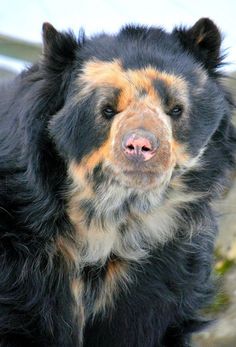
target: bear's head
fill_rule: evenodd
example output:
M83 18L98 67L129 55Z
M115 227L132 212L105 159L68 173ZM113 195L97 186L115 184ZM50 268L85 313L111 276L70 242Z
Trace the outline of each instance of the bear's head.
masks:
M219 30L210 19L202 18L191 29L175 28L172 33L167 33L159 28L136 26L126 26L116 35L101 34L88 39L83 36L77 43L72 34L58 32L49 24L44 24L44 55L43 64L52 76L60 76L64 89L58 97L64 98L63 107L51 117L49 131L59 153L67 163L69 174L79 189L90 186L90 195L97 195L101 201L105 191L110 197L107 201L108 205L119 199L124 200L127 195L142 194L155 194L161 199L169 187L175 185L184 186L183 180L179 179L184 173L201 166L205 150L224 116L226 107L225 96L218 82L218 68L221 63L220 49L221 37Z

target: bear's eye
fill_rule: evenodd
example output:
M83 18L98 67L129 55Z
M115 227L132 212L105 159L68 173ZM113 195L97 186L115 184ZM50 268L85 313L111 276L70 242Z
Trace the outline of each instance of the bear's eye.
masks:
M174 118L177 118L181 116L183 112L183 106L181 105L175 105L168 113L168 115Z
M114 117L116 113L115 109L111 106L110 105L106 105L102 110L102 114L104 118L109 119L110 119Z

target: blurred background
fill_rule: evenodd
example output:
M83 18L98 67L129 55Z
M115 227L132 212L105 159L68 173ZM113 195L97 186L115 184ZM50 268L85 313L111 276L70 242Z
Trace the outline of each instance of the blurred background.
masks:
M182 25L191 26L201 17L209 17L214 20L221 30L224 40L222 49L227 55L225 60L227 65L223 66L227 76L224 81L230 89L234 96L236 96L236 27L235 22L236 0L227 0L223 2L200 0L196 2L185 0L169 0L165 1L151 0L145 0L144 2L119 0L69 0L65 1L51 0L0 0L0 80L12 78L18 73L38 59L41 53L41 31L43 21L50 22L59 30L72 29L77 35L82 26L88 36L100 31L115 32L123 25L127 23L136 23L161 26L170 32L175 25ZM204 314L219 318L217 322L207 330L194 338L195 347L236 347L236 179L232 177L233 185L231 189L225 192L224 197L215 207L219 213L220 232L215 253L216 257L215 266L215 271L221 283L221 288L219 294L214 303Z

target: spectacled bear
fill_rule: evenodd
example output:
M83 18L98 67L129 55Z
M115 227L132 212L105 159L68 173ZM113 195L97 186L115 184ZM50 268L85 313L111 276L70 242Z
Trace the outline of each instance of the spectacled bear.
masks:
M199 312L211 301L214 291L214 283L211 272L214 242L217 232L216 218L211 206L212 200L227 183L229 175L235 164L236 136L231 120L233 102L222 81L221 33L209 18L202 18L191 28L177 27L169 34L161 28L129 25L124 27L115 35L100 34L89 38L81 33L78 39L70 32L58 32L49 22L43 25L43 54L38 62L24 71L12 81L1 86L0 103L0 346L6 347L186 347L191 345L191 334L204 326L205 322Z

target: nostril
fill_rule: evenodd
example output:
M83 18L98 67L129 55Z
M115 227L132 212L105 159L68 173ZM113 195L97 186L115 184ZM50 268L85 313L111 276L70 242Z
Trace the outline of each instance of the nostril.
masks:
M131 144L126 147L130 150L134 150L134 146Z
M141 149L142 151L147 152L151 150L152 149L145 146L144 145Z

